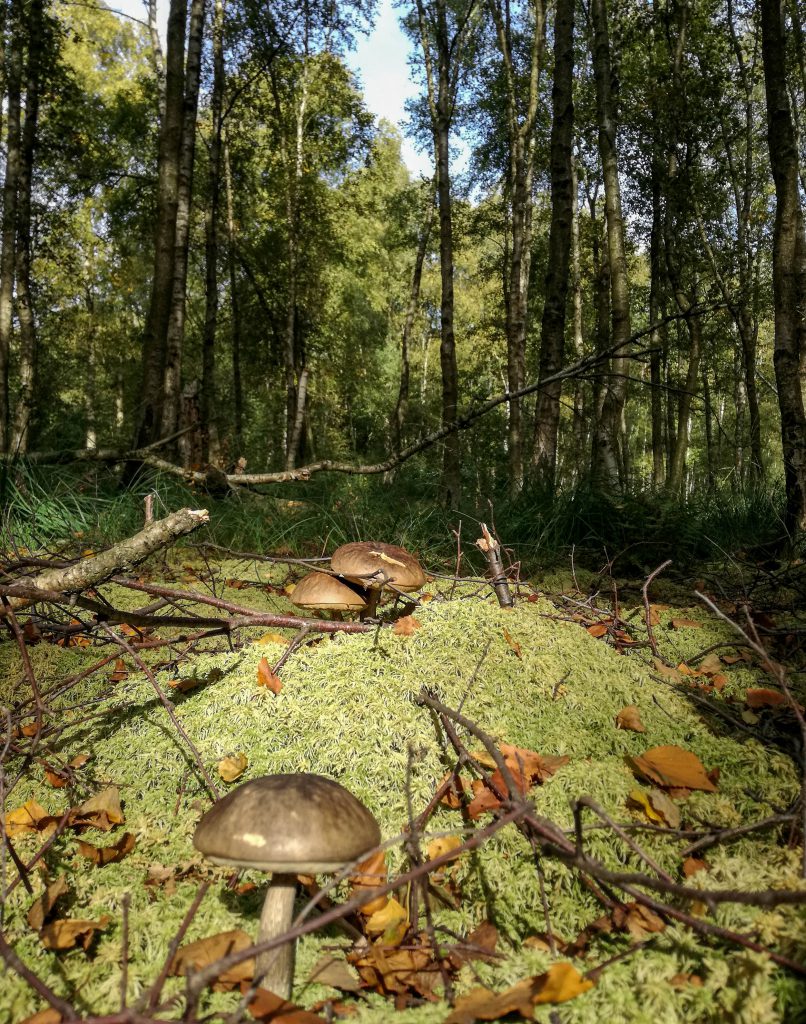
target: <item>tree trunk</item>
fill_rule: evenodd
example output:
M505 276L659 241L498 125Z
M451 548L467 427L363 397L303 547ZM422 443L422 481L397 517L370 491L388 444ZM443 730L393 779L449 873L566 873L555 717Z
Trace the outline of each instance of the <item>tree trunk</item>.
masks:
M212 35L213 49L213 88L211 101L212 129L208 167L208 197L205 215L205 312L202 361L202 378L200 398L201 442L202 463L207 464L211 459L211 450L217 453L217 427L212 415L215 404L215 366L218 307L218 223L219 214L222 140L222 112L225 74L223 48L224 0L215 0Z
M195 159L196 127L201 59L205 14L205 0L192 0L188 40L177 196L175 246L171 304L167 332L163 406L160 431L164 437L175 433L179 426L182 395L182 364L186 319L186 300L193 176Z
M28 449L34 412L37 354L37 337L31 293L31 198L34 160L37 138L44 29L42 0L30 0L27 19L28 54L24 125L22 131L21 151L17 208L17 251L16 255L17 309L20 332L19 361L19 389L15 414L11 434L11 450L24 454Z
M594 485L610 489L619 489L623 479L626 453L622 451L623 441L623 416L627 390L627 377L630 353L628 343L631 333L629 287L616 146L617 122L616 104L611 85L612 76L606 0L591 0L591 15L593 26L592 55L595 81L599 147L605 195L612 328L611 344L619 348L612 358L595 442L593 477Z
M574 0L558 0L554 36L554 82L552 94L553 112L551 139L551 191L552 209L548 251L548 266L545 285L545 299L542 322L539 381L556 373L563 365L566 314L573 216L572 173L574 119L573 94L573 72ZM533 461L538 482L546 489L553 490L555 481L562 381L542 387L537 393Z
M686 460L689 442L689 427L692 405L699 383L699 369L702 350L702 340L701 321L699 315L694 314L686 317L686 324L689 336L689 357L686 381L679 395L676 438L673 449L667 485L669 493L677 495L681 494L683 489ZM687 302L686 296L681 296L678 301L684 306ZM683 311L689 312L690 306Z
M226 195L228 260L230 291L232 346L232 374L235 451L230 454L240 457L243 435L243 392L241 370L241 330L240 307L238 297L236 262L236 232L233 201L231 172L229 149L225 142L224 147L224 175Z
M24 38L23 25L24 13L22 0L15 0L11 13L11 25L6 62L6 163L3 193L2 236L2 252L0 256L0 453L9 451L10 416L9 387L9 361L11 344L14 283L16 260L17 199L21 160L20 115Z
M167 29L165 92L165 111L160 125L154 259L151 296L142 345L142 396L138 426L134 446L139 448L159 439L162 410L164 377L167 354L167 335L173 289L180 155L182 136L184 97L184 60L186 17L186 0L171 0Z
M544 0L531 0L532 21L529 48L528 84L524 84L515 67L512 52L512 31L509 7L498 0L489 0L489 7L495 24L497 41L502 60L506 93L506 128L508 152L507 187L509 206L510 246L505 250L504 289L505 326L507 341L507 373L509 390L514 393L522 387L525 379L527 319L530 273L533 208L533 185L535 150L535 123L539 105L540 65L545 44L546 14ZM523 453L522 400L519 396L508 403L508 455L510 492L514 495L521 491L523 483ZM521 114L521 94L525 94L524 110Z
M410 385L409 345L412 331L419 304L423 268L435 217L434 195L430 187L427 193L427 211L420 232L411 282L409 298L403 325L401 343L401 369L399 391L392 419L394 450L398 453L402 447L403 429L408 408Z
M580 252L579 209L577 162L572 156L572 239L571 262L572 299L573 307L573 349L575 361L582 359L584 352L583 321L583 297ZM575 378L573 384L574 389L573 406L574 469L573 482L578 484L584 471L585 455L585 426L583 382Z
M762 51L765 79L770 160L776 195L776 209L773 240L773 280L775 319L774 362L781 419L782 444L786 487L786 524L792 536L801 535L806 528L806 420L800 376L800 360L806 346L806 239L799 187L798 157L792 116L786 84L786 41L781 0L760 0L762 36Z

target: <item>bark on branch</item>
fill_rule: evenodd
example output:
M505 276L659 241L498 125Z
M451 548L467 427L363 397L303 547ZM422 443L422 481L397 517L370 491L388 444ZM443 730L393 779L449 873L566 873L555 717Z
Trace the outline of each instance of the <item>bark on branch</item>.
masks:
M23 592L28 588L57 593L63 595L77 593L95 587L121 572L130 570L141 563L153 553L208 522L209 517L206 510L182 509L160 520L152 522L137 534L96 555L85 558L73 564L47 570L35 576L18 579L7 589L4 604L0 609L0 617L6 616L6 605L16 610L31 604L33 600ZM23 593L15 594L17 586Z

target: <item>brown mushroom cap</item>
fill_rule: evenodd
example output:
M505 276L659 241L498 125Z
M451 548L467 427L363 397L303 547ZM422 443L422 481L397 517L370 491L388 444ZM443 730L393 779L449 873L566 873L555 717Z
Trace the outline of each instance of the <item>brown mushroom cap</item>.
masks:
M366 607L367 603L361 593L335 577L319 572L311 572L297 583L291 596L292 602L299 607L304 608L339 611L344 610L360 611Z
M201 819L194 835L194 846L208 859L216 863L283 873L316 873L335 872L377 846L381 840L378 822L362 803L335 781L311 773L295 773L264 776L243 784L218 801Z
M403 548L380 542L354 542L339 547L333 554L331 560L332 569L348 578L362 583L365 587L377 589L388 582L401 591L416 591L424 585L426 579L425 574L417 559Z

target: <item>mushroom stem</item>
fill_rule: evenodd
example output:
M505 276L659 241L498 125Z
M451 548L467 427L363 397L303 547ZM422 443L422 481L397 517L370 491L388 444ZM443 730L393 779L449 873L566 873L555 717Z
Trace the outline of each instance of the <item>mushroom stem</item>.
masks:
M295 874L275 873L269 886L261 915L258 936L258 943L280 936L289 930L292 924L297 878ZM294 968L295 942L291 942L257 956L255 973L261 987L268 989L284 999L290 1000Z

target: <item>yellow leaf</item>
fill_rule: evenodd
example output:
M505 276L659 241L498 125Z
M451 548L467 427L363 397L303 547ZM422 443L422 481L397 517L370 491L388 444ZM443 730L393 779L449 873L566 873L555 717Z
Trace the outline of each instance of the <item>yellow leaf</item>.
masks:
M288 641L286 637L276 632L269 632L252 642L255 644L261 645L274 644L286 645Z
M628 804L637 805L646 815L649 820L657 824L664 824L663 816L654 809L647 793L641 789L633 788L630 792L628 798Z
M432 860L459 848L462 844L462 840L457 836L445 836L434 839L430 842L426 849L426 859Z
M667 787L676 787L714 792L717 788L713 781L708 777L702 764L696 755L675 745L664 745L649 749L642 755L629 759L636 771L645 778L660 786Z
M45 821L52 817L32 798L20 807L9 812L5 818L5 828L8 836L12 838L17 835L28 832L36 832L41 830Z
M543 976L545 980L542 987L533 1001L535 1005L545 1003L560 1003L570 1000L594 987L594 982L583 977L571 963L561 962L551 966Z
M371 935L380 933L382 944L390 946L398 946L403 941L409 925L407 910L395 899L391 896L384 907L372 914L366 923L366 930Z
M119 790L114 786L108 786L100 792L72 810L70 816L69 825L94 827L104 831L109 831L115 825L124 823L125 819L121 808Z
M85 951L89 948L95 932L105 930L109 920L108 916L103 916L99 921L71 919L61 919L45 925L39 933L44 947L51 950L64 950L71 949L80 944Z
M232 782L239 778L243 773L248 765L248 758L242 753L226 756L218 764L218 773L225 782Z

